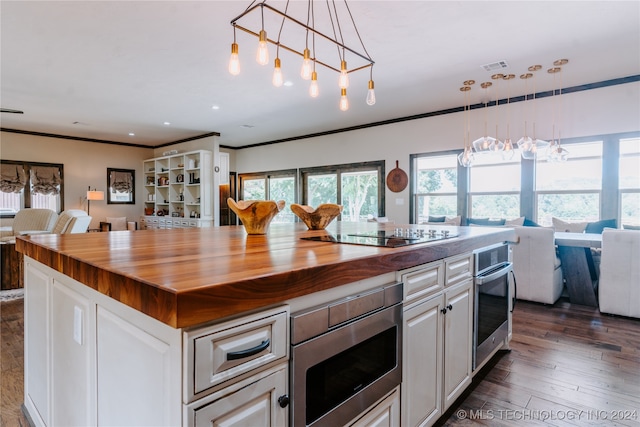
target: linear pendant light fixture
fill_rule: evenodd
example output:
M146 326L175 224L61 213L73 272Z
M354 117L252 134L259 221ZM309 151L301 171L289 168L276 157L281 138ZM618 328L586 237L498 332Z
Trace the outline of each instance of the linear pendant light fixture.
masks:
M361 38L350 9L347 0L326 0L327 17L322 22L328 26L333 34L329 35L316 27L316 14L313 0L306 0L306 19L295 19L289 10L290 0L287 0L284 11L280 11L263 1L256 4L255 0L242 13L231 21L234 33L228 71L233 75L240 74L239 46L236 40L236 29L258 38L258 49L255 60L263 66L269 62L268 44L276 45L276 56L272 81L275 87L281 86L284 79L282 66L285 62L280 56L280 48L301 57L301 78L310 81L309 92L310 96L316 98L319 93L319 74L316 70L316 64L338 73L338 84L336 90L340 90L339 109L345 111L349 108L347 89L349 85L349 75L353 72L369 68L370 72L365 100L367 105L374 105L376 101L372 73L374 62L368 53ZM342 14L347 14L352 25L351 32L361 45L357 48L347 46L344 40L347 28L343 28L339 16L337 3L345 5L340 8ZM276 22L279 26L278 36L275 40L268 37L269 24L275 27ZM356 64L352 69L348 68L347 54L350 61ZM259 11L259 25L254 16ZM249 29L250 23L260 28ZM322 45L316 50L316 42ZM298 4L303 2L291 2Z

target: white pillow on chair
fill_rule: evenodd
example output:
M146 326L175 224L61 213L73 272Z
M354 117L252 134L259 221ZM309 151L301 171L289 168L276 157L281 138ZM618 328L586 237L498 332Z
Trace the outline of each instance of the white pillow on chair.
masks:
M110 223L111 227L110 231L118 231L127 230L127 224L126 217L106 217L106 222Z

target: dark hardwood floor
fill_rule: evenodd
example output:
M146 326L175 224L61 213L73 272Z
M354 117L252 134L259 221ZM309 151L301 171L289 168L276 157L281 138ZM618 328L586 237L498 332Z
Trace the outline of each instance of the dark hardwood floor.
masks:
M478 374L472 386L438 423L445 426L472 425L506 426L640 426L640 320L602 315L595 308L573 305L562 299L553 306L518 301L513 318L513 338L510 352L501 352L491 361L491 365ZM26 420L19 409L23 399L23 302L17 301L0 303L1 327L1 347L0 426L26 426Z

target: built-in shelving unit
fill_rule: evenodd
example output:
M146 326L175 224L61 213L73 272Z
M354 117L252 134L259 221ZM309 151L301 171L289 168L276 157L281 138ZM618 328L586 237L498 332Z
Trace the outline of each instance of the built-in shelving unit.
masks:
M144 215L141 219L141 229L166 228L208 227L213 225L213 152L202 150L189 152L149 159L143 161L144 179L144 198L145 210Z

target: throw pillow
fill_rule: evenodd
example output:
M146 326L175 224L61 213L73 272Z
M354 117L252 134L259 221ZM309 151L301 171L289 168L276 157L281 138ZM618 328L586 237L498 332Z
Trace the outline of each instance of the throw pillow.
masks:
M556 217L552 217L552 223L555 231L560 232L566 232L583 233L587 225L587 222L567 222Z
M433 216L429 215L428 218L428 222L445 222L446 218L445 216Z
M506 220L504 225L507 226L522 226L524 225L525 217L520 217L518 218L513 219L509 220Z
M492 226L500 226L505 225L506 219L491 220L487 218L468 218L467 221L468 225Z
M523 224L523 226L538 227L540 227L540 225L533 221L525 217Z
M588 223L585 228L584 233L591 233L602 234L603 228L612 228L617 229L617 219L608 219L606 220L602 220Z

